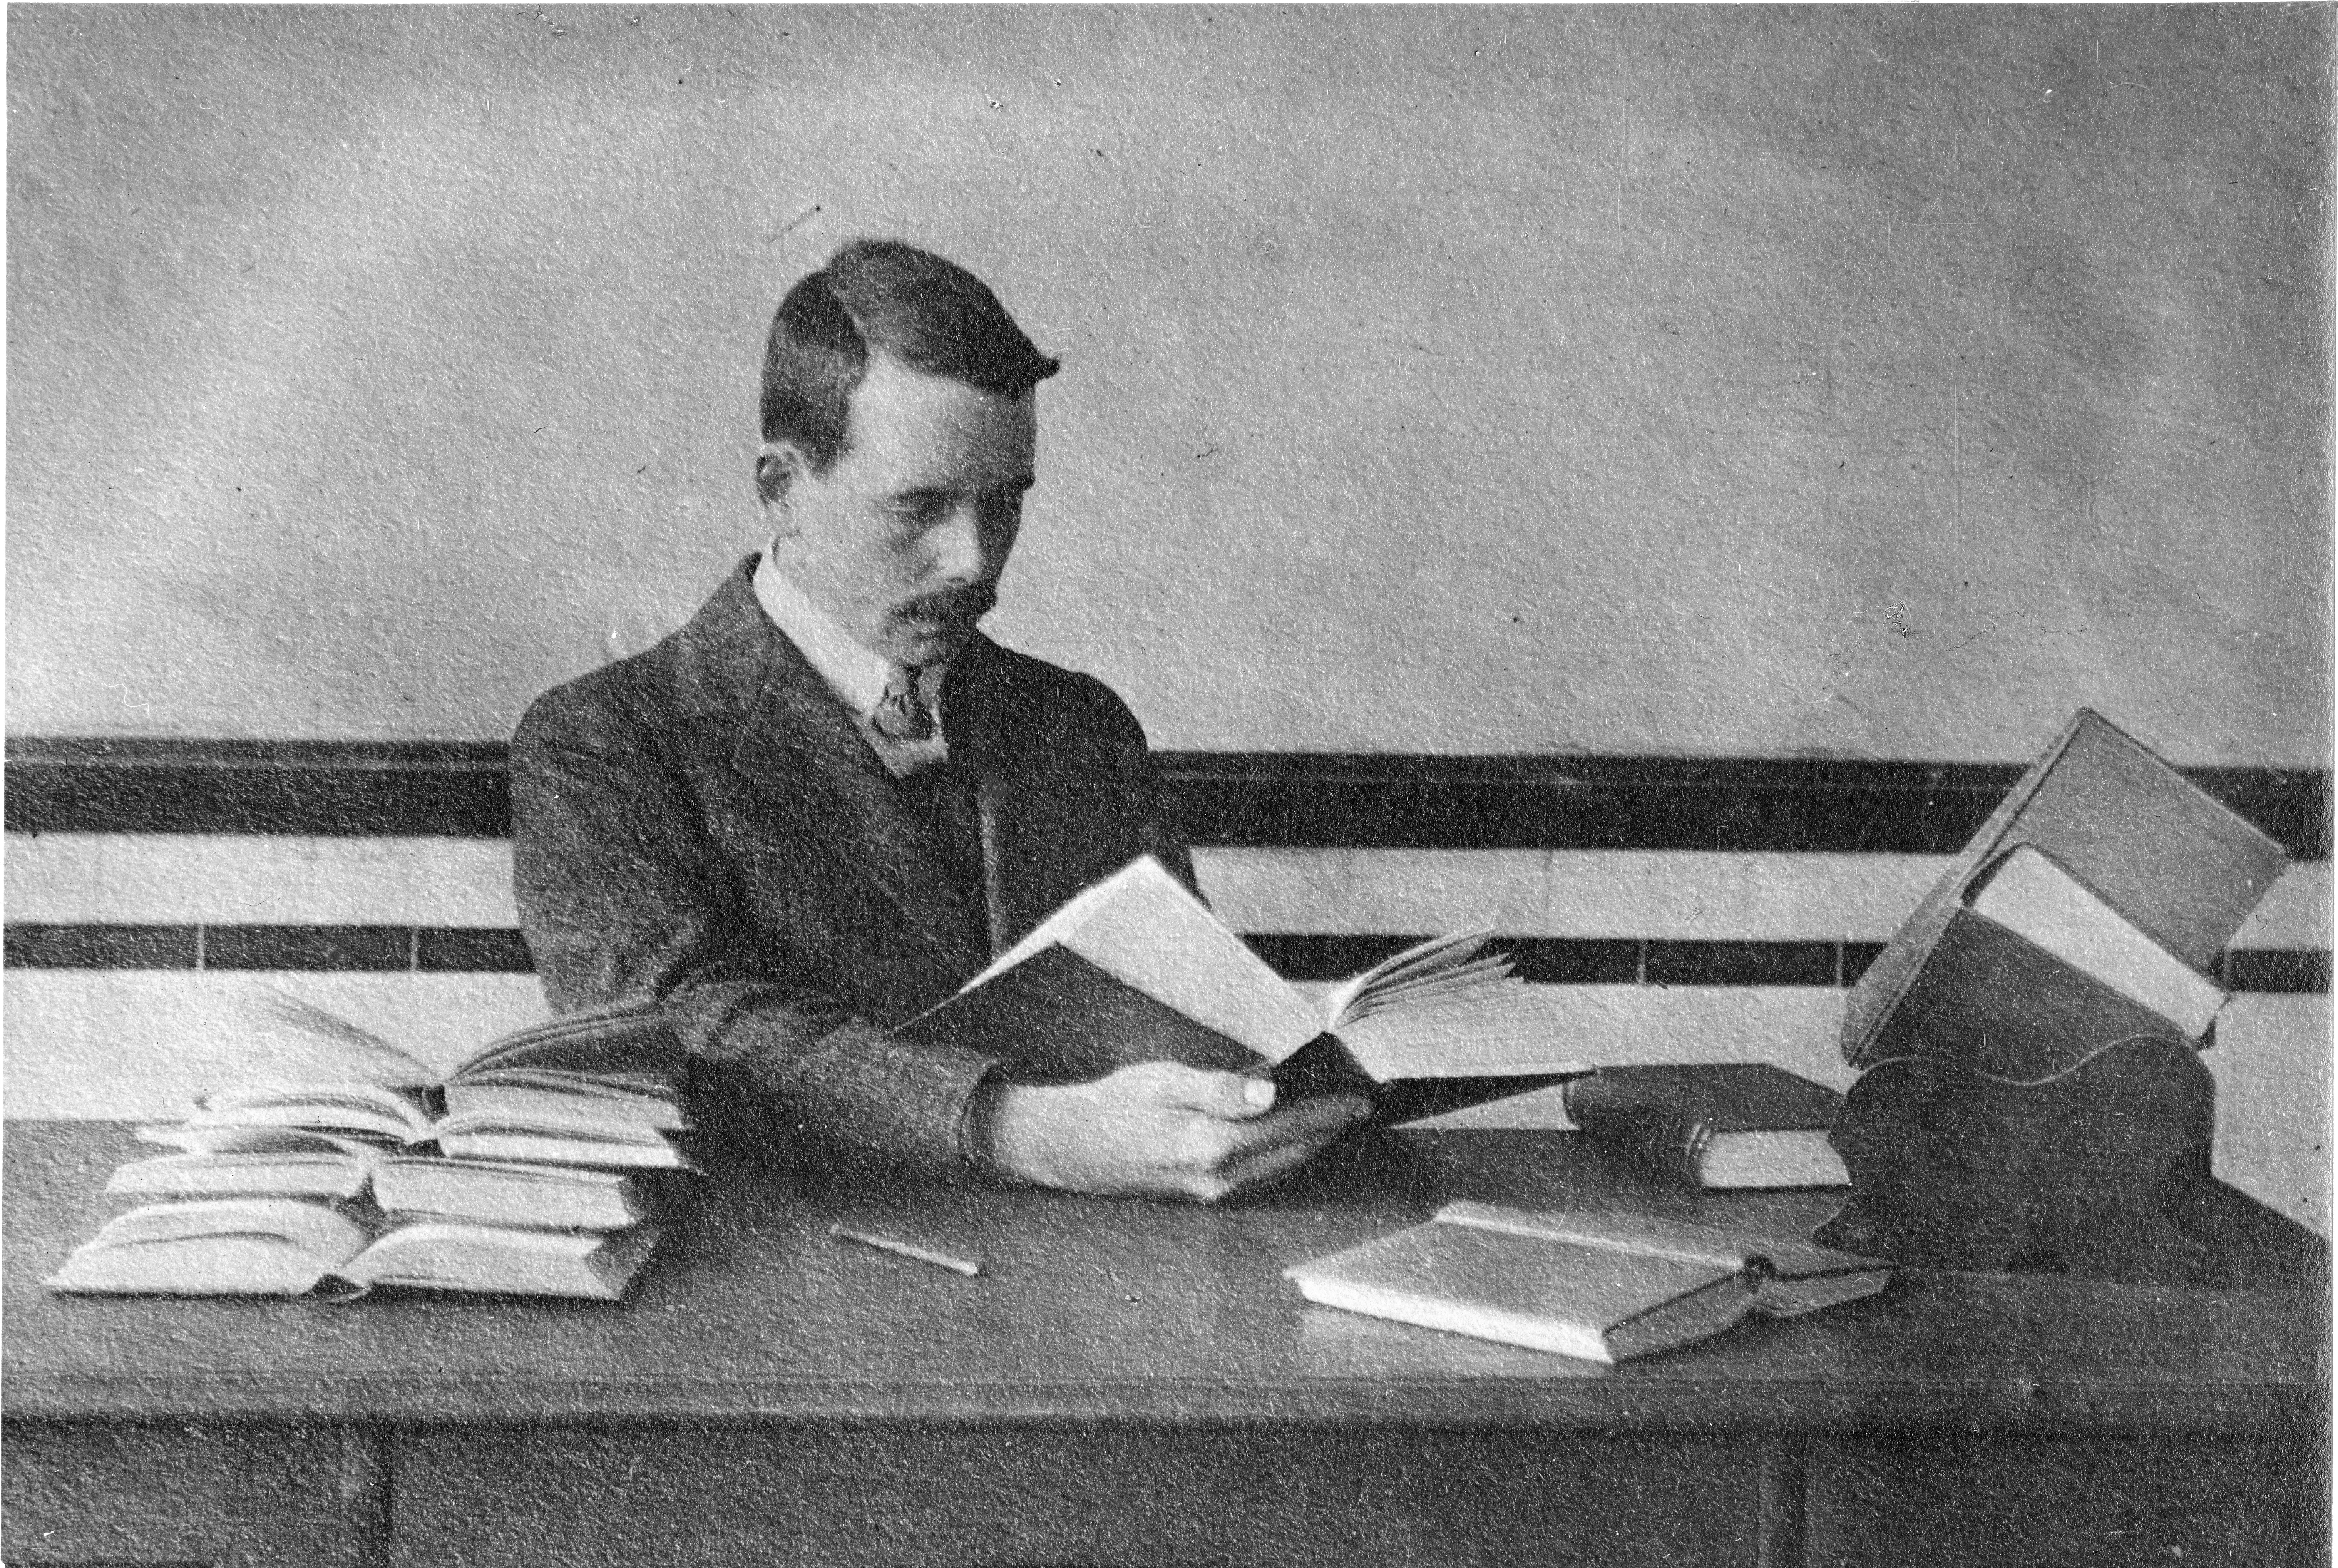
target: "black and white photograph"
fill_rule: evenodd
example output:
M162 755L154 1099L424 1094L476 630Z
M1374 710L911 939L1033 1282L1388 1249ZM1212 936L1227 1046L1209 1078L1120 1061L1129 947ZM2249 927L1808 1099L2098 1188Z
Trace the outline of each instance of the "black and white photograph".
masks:
M2329 1562L2335 7L2328 5L14 5L7 7L4 1062L0 1063L0 1561L25 1568L762 1568L2311 1564Z

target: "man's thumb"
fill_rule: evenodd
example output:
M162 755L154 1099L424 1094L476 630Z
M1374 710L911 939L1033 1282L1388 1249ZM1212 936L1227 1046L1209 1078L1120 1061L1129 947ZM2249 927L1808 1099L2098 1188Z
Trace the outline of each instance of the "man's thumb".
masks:
M1273 1106L1277 1095L1273 1083L1225 1071L1190 1069L1182 1075L1174 1092L1177 1101L1191 1109L1225 1119L1244 1119L1262 1114Z

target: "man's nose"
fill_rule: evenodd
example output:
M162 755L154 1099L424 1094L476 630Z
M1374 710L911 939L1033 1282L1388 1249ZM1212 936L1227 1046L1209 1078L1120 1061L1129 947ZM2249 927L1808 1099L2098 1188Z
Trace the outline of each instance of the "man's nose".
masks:
M968 583L985 580L997 564L990 559L991 548L977 508L970 505L958 507L928 535L935 575L952 583Z

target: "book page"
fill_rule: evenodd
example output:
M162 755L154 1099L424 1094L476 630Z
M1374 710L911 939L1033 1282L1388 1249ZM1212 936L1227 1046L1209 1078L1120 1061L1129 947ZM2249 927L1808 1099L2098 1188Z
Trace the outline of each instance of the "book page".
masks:
M1281 1061L1324 1029L1317 1008L1273 971L1249 946L1154 859L1145 856L1076 897L963 988L967 990L1053 943L1060 943L1115 979L1273 1062Z
M275 1236L236 1233L116 1245L88 1244L76 1250L44 1284L52 1289L74 1294L147 1294L193 1297L234 1296L299 1296L311 1289L346 1257L305 1252Z
M445 1091L446 1112L437 1125L442 1132L491 1129L556 1132L640 1142L663 1131L685 1131L687 1122L675 1098L558 1086L457 1081Z
M487 1076L537 1072L574 1074L618 1082L668 1082L683 1068L683 1049L653 1004L632 999L558 1016L494 1039L470 1054L447 1077L448 1083Z
M1433 937L1390 956L1341 984L1323 1002L1331 1028L1337 1033L1342 1024L1372 1009L1375 1004L1416 984L1435 981L1443 972L1469 964L1491 934L1490 930L1478 930ZM1490 960L1508 973L1508 960L1498 957Z
M1276 1063L1324 1031L1317 1007L1280 976L1244 942L1164 870L1157 882L1150 880L1102 905L1064 944L1120 981Z
M137 1131L138 1140L201 1154L254 1153L259 1154L335 1154L363 1162L375 1161L384 1155L380 1145L362 1139L297 1126L227 1124L196 1125L180 1124L141 1126Z
M94 1249L232 1236L258 1237L339 1261L364 1245L367 1232L355 1222L324 1205L289 1199L258 1198L207 1200L145 1205L119 1215L103 1226L88 1246Z
M392 1230L339 1271L356 1283L605 1298L619 1294L655 1242L657 1231L648 1225L616 1233L535 1230L455 1222L424 1221Z
M301 1085L260 1085L223 1090L203 1098L187 1119L187 1126L274 1126L367 1132L403 1142L420 1137L429 1126L430 1110L420 1090L398 1089L374 1083L319 1083Z
M253 1037L249 1045L268 1056L270 1063L253 1076L282 1084L353 1080L398 1087L422 1087L435 1083L436 1075L425 1063L352 1022L272 985L260 983L244 998L244 1008Z
M965 984L961 990L970 990L1076 931L1105 902L1122 896L1124 890L1152 882L1156 876L1174 883L1174 878L1151 856L1143 857L1071 898Z
M1513 972L1506 955L1478 955L1483 934L1471 934L1416 948L1375 969L1379 983L1357 995L1336 1015L1332 1029L1358 1065L1380 1083L1411 1079L1512 1075L1588 1070L1570 1042L1557 1035L1549 1010ZM1434 949L1426 964L1417 961Z

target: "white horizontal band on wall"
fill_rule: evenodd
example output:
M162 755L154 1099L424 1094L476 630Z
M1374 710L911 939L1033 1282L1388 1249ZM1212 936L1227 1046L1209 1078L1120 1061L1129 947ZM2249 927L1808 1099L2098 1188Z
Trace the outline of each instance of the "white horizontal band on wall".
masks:
M1948 861L1934 856L1644 851L1204 848L1194 857L1203 886L1222 913L1241 930L1311 935L1423 935L1480 925L1520 937L1885 941ZM508 843L499 839L54 833L5 838L5 917L12 923L363 925L506 928L515 926ZM2328 861L2294 865L2242 930L2236 946L2307 949L2329 946L2332 885Z
M0 994L8 1116L74 1119L168 1118L182 1113L190 1099L221 1084L262 1076L289 1052L313 1072L302 1046L278 1044L254 1021L250 1000L258 985L275 985L360 1023L441 1071L491 1037L543 1017L545 1006L534 976L516 975L158 972L154 971L11 971ZM2216 1046L2203 1057L2218 1080L2216 1169L2227 1181L2326 1234L2331 1010L2327 996L2240 995L2218 1019ZM1821 987L1571 985L1535 988L1552 1036L1566 1054L1592 1063L1766 1060L1840 1088L1852 1081L1836 1047L1843 994ZM1553 1094L1542 1093L1469 1112L1457 1120L1477 1125L1564 1125Z

